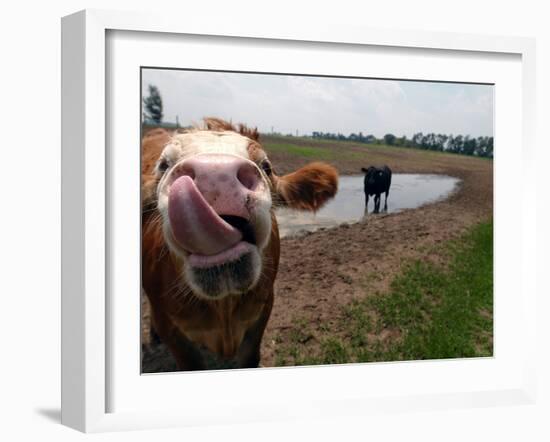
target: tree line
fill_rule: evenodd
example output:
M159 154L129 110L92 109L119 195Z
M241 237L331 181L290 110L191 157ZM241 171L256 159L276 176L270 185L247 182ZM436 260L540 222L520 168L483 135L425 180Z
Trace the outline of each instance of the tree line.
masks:
M364 136L362 132L356 133L352 133L348 136L340 133L335 133L314 131L311 138L347 141L352 141L361 143L393 146L415 148L436 151L441 151L489 158L493 158L493 148L494 138L489 136L471 137L468 135L450 135L431 133L425 134L421 132L414 134L410 139L406 136L398 137L392 134L387 134L382 138L378 138L370 134Z

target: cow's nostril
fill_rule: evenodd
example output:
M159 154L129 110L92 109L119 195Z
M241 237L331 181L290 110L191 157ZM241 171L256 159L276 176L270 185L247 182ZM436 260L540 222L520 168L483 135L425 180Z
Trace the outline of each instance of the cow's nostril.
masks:
M195 171L192 165L190 164L185 164L185 163L181 165L180 166L174 174L174 176L178 177L183 176L188 176L192 179L194 180L196 176Z
M259 174L255 167L251 164L245 163L239 167L237 174L237 178L241 184L245 187L250 190L255 190L260 180Z

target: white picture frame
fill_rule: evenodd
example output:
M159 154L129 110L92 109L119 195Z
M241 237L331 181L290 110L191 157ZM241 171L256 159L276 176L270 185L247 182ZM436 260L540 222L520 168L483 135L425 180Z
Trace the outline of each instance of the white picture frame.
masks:
M527 266L525 257L535 249L535 221L536 193L521 189L516 190L524 208L514 219L521 224L521 237L517 244L521 259L521 280L516 281L520 290L518 305L522 313L517 320L523 332L524 345L513 377L487 389L477 385L458 392L445 387L445 381L432 391L419 392L381 391L374 396L365 394L318 397L304 397L302 402L268 405L245 398L235 405L232 414L222 410L206 415L198 404L193 412L181 406L123 411L110 411L109 395L114 386L109 375L113 359L108 330L112 321L108 296L111 231L108 227L111 203L107 119L111 117L108 107L109 79L106 75L109 53L106 39L109 32L135 32L171 36L211 36L286 43L335 44L340 48L366 46L384 49L397 48L473 54L480 59L493 53L518 57L521 67L520 118L516 121L521 147L516 148L526 174L534 164L535 46L533 39L408 31L396 32L343 26L301 27L247 23L200 20L182 22L176 17L111 11L87 10L63 18L62 25L62 414L62 423L84 432L241 422L340 415L359 416L371 412L444 408L533 403L536 392L534 340L536 308L535 266ZM307 380L299 369L238 371L234 374L216 373L218 383L231 378L232 382L242 382L247 375L251 383L281 382L280 378ZM347 367L330 367L332 375L339 369L347 378L359 375L366 367L358 364ZM400 363L420 373L427 368L421 363ZM374 364L377 371L393 370L389 364ZM201 373L193 381L199 383L213 373ZM165 388L177 377L162 376ZM496 168L505 167L505 161L500 162L497 143ZM476 373L476 364L458 368Z

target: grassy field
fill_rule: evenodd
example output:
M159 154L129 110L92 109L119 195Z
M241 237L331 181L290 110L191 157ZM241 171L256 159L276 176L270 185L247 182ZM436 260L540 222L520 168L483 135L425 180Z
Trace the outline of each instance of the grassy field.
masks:
M477 224L457 240L450 241L431 252L449 258L439 263L416 260L408 264L403 272L393 279L389 292L368 296L370 288L365 284L365 298L343 306L340 319L334 327L335 335L331 337L331 327L326 327L326 336L316 348L306 345L312 335L305 320L297 320L289 345L278 347L275 365L307 365L357 362L454 358L492 355L493 322L492 318L493 222ZM383 330L392 337L382 343L379 338Z
M286 173L292 170L286 167L292 163L300 166L310 161L325 161L334 165L343 173L360 173L360 167L369 164L388 164L394 172L422 172L441 173L451 165L461 167L476 167L480 164L493 163L491 160L437 151L421 150L421 149L362 143L348 141L328 140L299 137L289 137L266 135L262 137L262 143L275 166L278 172Z
M351 142L267 135L261 139L278 173L287 173L311 161L320 160L334 165L341 174L359 174L362 166L388 164L395 173L439 173L461 178L459 191L445 201L408 211L370 219L368 223L333 229L303 238L283 240L274 311L268 327L262 351L265 364L269 366L473 357L492 356L492 201L493 197L492 160L435 151ZM296 256L296 250L303 250L306 255Z
M265 143L265 146L270 152L275 152L279 153L281 152L306 158L309 158L317 160L328 160L336 158L336 152L312 146L300 146L295 144L278 142Z

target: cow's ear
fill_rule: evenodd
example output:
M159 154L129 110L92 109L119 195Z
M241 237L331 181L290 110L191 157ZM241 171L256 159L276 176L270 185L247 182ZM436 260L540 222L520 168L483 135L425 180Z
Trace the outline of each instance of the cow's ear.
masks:
M338 186L338 173L335 168L327 164L319 162L315 162L307 165L290 174L276 178L276 191L279 201L285 206L296 209L315 211L319 209L330 199L335 196Z

